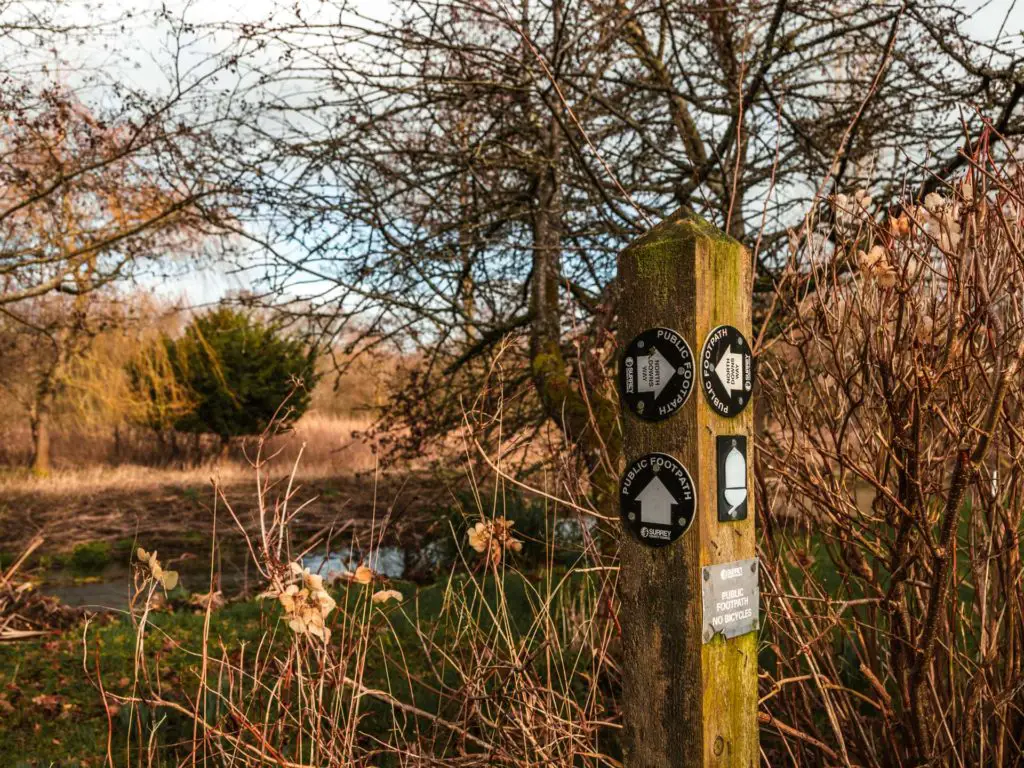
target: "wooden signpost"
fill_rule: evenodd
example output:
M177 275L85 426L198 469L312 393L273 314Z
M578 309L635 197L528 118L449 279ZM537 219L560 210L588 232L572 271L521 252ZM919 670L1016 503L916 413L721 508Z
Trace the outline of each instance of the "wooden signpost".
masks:
M752 486L753 434L751 332L751 260L745 248L691 213L679 213L648 232L620 254L620 394L622 398L626 471L620 484L620 507L623 520L620 577L626 765L646 768L708 766L753 768L759 764L757 713L757 637L759 601Z

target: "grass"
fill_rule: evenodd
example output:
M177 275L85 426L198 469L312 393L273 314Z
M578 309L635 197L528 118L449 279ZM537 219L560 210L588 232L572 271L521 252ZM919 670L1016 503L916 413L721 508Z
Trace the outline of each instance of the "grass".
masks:
M23 766L99 766L107 744L107 716L97 686L83 683L83 657L94 682L98 667L105 691L125 698L154 680L168 700L184 704L200 689L205 613L180 607L172 613L151 612L142 665L135 666L137 629L126 616L89 628L72 630L50 640L0 646L0 755L18 755ZM460 701L443 690L456 691L461 681L455 654L447 664L432 657L431 648L455 651L471 629L493 639L504 635L507 642L524 650L537 648L548 634L537 621L572 609L572 603L595 586L587 574L572 574L548 603L545 578L563 578L565 572L530 578L508 570L500 580L493 575L454 574L449 581L419 588L407 583L391 584L406 595L404 605L368 611L368 591L356 585L333 591L340 606L336 632L348 617L366 616L374 639L366 647L361 684L368 690L401 691L404 701L426 712L458 720ZM241 649L262 646L265 653L286 655L293 639L276 601L249 601L233 603L211 614L209 632L210 678L240 663ZM112 703L112 757L115 766L128 765L139 723L153 736L159 757L155 765L177 765L189 755L193 721L179 713L149 710L133 715L131 705ZM361 740L367 743L394 739L395 709L371 695L360 710ZM569 648L555 664L546 666L539 679L545 685L559 684L550 677L575 662ZM403 730L413 732L431 728L431 718L400 711ZM220 695L208 695L211 723L223 716ZM507 689L507 681L493 674L478 693ZM222 671L214 649L225 649ZM454 596L467 595L464 603Z
M112 554L112 547L107 541L91 541L77 545L72 552L69 560L69 564L73 570L81 574L90 575L101 571L111 562Z
M7 554L19 551L37 532L47 539L38 555L66 559L77 547L96 541L132 541L138 536L155 546L175 545L189 534L201 542L209 542L213 530L214 482L237 511L240 520L253 532L257 492L254 470L232 461L217 466L182 469L122 465L118 467L102 466L56 472L44 479L25 473L0 473L0 529L6 533L0 548ZM377 507L393 510L407 528L420 520L434 516L436 509L453 498L446 482L412 470L395 473L360 470L364 466L322 463L298 471L293 487L309 504L293 530L310 533L324 528L348 526L363 528L373 519ZM228 520L222 519L221 533L229 537L239 534ZM274 460L275 467L288 468L283 455ZM275 480L286 485L288 480L277 470ZM284 486L275 486L267 492L280 493Z
M18 756L24 766L99 766L106 750L107 718L98 690L83 681L83 641L81 628L65 632L53 639L0 645L0 710L5 714L0 723L0 755ZM146 651L147 666L171 685L188 679L195 667L195 659L182 650L201 640L204 616L190 611L154 615L155 636ZM134 674L135 628L127 618L119 618L91 629L87 644L88 665L94 677L96 664L100 664L104 686L113 692L128 693ZM259 638L264 620L263 607L252 602L232 604L213 616L210 636L232 644ZM122 742L128 731L128 710L115 712L115 732ZM160 640L163 635L176 638L173 643Z
M259 766L309 765L384 766L408 764L410 754L439 763L616 765L615 676L608 654L615 623L608 608L615 568L577 569L581 552L603 562L592 541L556 549L552 536L553 510L504 493L493 511L480 508L481 493L462 493L411 474L337 472L324 462L295 472L296 485L288 492L290 448L260 473L277 481L258 486L252 469L228 461L216 468L216 491L209 486L210 470L155 470L124 466L60 472L45 480L19 475L0 480L0 526L50 537L36 564L47 559L67 574L109 573L139 546L159 552L163 569L181 567L190 587L204 582L202 557L176 563L178 553L217 550L216 567L225 573L228 560L247 560L247 582L280 593L315 583L290 571L296 553L314 542L371 547L398 536L407 549L426 530L454 533L451 570L435 584L345 582L333 590L326 645L295 621L300 614L278 598L234 602L205 614L180 586L170 592L170 612L160 607L160 571L135 564L131 612L39 640L0 647L0 755L17 755L24 766L181 765ZM507 515L518 522L512 533L525 543L520 554L503 551L496 560L467 546L466 525ZM373 598L395 587L404 600L379 604Z
M113 454L113 437L91 430L64 429L55 432L53 454L55 471L45 476L34 475L25 468L27 462L11 463L0 469L0 496L12 494L43 494L50 497L84 494L100 494L110 491L145 491L159 488L208 489L212 477L225 484L252 482L252 469L245 457L254 451L251 445L245 450L238 448L229 459L210 465L184 467L155 465L128 461L112 465L107 459ZM278 455L281 464L291 464L301 450L300 478L311 479L373 471L375 462L370 445L352 438L352 432L366 429L371 423L366 419L322 415L312 412L301 418L292 431L269 439L265 451ZM31 452L22 430L8 426L1 432L8 441L8 450L19 454ZM152 447L152 435L147 433L139 437Z

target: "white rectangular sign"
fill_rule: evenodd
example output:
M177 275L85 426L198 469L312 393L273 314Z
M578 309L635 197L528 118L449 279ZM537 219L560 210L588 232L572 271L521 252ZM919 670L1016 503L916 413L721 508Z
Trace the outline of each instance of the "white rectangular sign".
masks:
M756 558L702 567L703 614L703 643L710 642L715 634L721 634L726 638L731 638L759 629L759 562Z

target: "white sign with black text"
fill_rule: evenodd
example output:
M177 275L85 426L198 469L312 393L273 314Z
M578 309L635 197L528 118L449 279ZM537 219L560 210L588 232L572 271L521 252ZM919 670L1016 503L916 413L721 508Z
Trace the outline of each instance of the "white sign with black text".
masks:
M759 560L755 558L708 566L702 567L703 615L703 629L702 638L704 643L710 642L717 633L726 638L734 638L759 628Z

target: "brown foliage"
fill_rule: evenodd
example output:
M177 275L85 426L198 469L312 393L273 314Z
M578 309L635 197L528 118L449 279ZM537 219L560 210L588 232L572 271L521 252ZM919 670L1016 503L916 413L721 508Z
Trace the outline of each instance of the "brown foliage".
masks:
M811 221L779 292L786 320L762 350L760 374L766 428L759 444L759 478L768 571L769 663L762 673L767 711L826 746L819 748L784 737L789 749L809 765L831 751L836 761L865 765L902 765L957 759L960 764L1019 764L1024 702L1019 683L1024 646L1020 532L1024 469L1019 419L1024 323L1024 173L983 134L966 177L918 205L900 205L889 219L876 220L846 196L833 198L833 224L825 229Z

